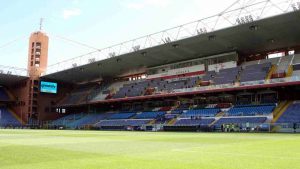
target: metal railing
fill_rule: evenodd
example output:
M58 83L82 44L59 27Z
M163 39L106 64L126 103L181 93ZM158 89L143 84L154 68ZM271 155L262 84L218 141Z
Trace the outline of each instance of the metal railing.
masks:
M253 0L246 3L241 3L239 0L224 11L212 16L191 22L168 29L131 40L98 50L93 51L83 55L67 60L48 66L47 71L42 75L46 75L65 70L84 65L105 59L114 57L130 53L157 46L174 42L202 34L206 34L217 30L242 24L248 23L265 18L290 12L299 10L298 4L300 4L300 0Z

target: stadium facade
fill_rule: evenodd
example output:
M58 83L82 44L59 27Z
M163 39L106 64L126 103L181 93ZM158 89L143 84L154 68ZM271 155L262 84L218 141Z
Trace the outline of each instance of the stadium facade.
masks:
M138 46L133 46L131 52L118 55L114 52L109 52L109 58L102 60L91 58L87 59L86 64L73 63L68 65L61 62L56 70L47 68L48 52L48 35L40 31L32 33L29 40L28 61L27 70L18 70L6 67L1 70L0 79L1 127L22 127L35 126L47 128L95 129L176 130L230 131L245 130L268 131L300 131L300 87L300 24L300 14L297 10L263 19L250 20L231 27L209 32L203 30L194 36L173 41L168 38L163 39L164 43L156 46L142 49Z

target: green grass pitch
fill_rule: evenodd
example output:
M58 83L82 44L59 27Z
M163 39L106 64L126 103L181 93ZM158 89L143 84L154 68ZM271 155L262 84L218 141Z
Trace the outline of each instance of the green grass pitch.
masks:
M66 131L44 130L0 130L0 169L295 169L300 168L300 135L296 134L258 134L252 133L248 134L238 133L192 133L158 132L94 131Z

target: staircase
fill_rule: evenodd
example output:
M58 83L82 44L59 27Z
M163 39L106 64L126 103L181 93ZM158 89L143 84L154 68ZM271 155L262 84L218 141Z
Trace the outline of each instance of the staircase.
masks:
M10 91L5 88L3 88L7 95L8 95L9 99L14 101L15 99L16 101L16 98Z
M286 76L287 77L291 77L293 73L293 66L291 65L289 65L288 70Z
M265 80L267 80L271 79L272 76L275 72L276 74L277 68L277 66L276 65L272 65L271 69L270 69L268 74Z
M157 119L155 119L151 120L148 124L148 125L152 125L155 124L156 120Z
M24 122L23 119L20 118L22 117L20 117L15 113L13 109L9 108L8 107L8 111L22 124L22 125L26 124L25 120Z
M220 113L216 114L216 117L221 117L226 113L222 112L218 112Z
M166 124L170 125L174 125L176 123L177 119L178 118L175 118L171 120Z
M285 111L289 106L292 102L293 101L282 101L284 102L280 102L278 106L277 106L273 112L273 118L272 123L276 123L276 122Z
M220 118L216 118L210 125L209 123L209 127L213 126Z

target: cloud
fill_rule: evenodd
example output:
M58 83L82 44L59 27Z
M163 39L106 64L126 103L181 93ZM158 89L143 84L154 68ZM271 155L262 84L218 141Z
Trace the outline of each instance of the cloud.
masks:
M124 4L127 8L132 9L140 10L141 9L148 7L165 7L170 4L170 0L141 0L143 1L129 2L125 4Z
M64 9L62 13L62 15L64 19L68 19L72 17L81 15L81 10L77 8L74 8L70 9Z

